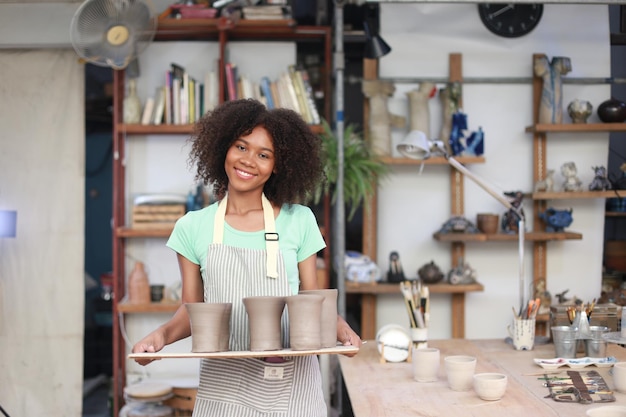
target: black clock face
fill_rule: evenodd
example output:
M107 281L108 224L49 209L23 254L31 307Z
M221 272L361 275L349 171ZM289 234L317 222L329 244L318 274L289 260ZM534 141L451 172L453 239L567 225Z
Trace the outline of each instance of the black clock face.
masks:
M497 35L510 38L520 37L529 33L537 26L542 16L543 8L543 4L524 4L491 3L487 4L478 4L479 15L483 23L488 30Z

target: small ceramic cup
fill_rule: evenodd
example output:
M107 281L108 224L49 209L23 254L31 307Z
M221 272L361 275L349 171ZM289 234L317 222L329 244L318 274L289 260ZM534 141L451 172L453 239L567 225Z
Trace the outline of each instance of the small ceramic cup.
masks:
M508 380L507 375L499 373L480 373L473 376L473 383L474 389L479 398L488 401L495 401L501 399L505 393Z
M615 390L622 393L626 393L626 362L618 362L613 365L612 372L613 382Z
M444 360L445 367L449 388L455 391L467 391L471 389L473 384L473 377L477 361L476 357L464 355L454 355L445 357Z
M438 380L438 373L440 365L440 351L436 348L421 348L412 350L412 363L414 379L419 382L433 382Z
M626 417L626 406L616 405L609 405L607 406L602 406L588 409L586 412L586 416L591 417Z

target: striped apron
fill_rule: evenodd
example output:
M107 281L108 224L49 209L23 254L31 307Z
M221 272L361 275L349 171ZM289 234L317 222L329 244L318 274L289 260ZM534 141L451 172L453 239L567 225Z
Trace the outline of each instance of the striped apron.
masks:
M202 359L199 387L192 417L327 417L327 410L323 395L319 363L316 356L289 357L283 363L272 363L256 358ZM252 296L287 296L291 294L282 257L279 251L273 209L264 195L263 203L266 243L266 250L246 249L222 245L227 195L219 204L215 219L213 242L209 247L207 255L206 271L203 277L205 302L229 302L233 304L231 322L230 351L249 350L249 335L248 320L242 298ZM283 345L288 347L288 318L285 310L282 321Z

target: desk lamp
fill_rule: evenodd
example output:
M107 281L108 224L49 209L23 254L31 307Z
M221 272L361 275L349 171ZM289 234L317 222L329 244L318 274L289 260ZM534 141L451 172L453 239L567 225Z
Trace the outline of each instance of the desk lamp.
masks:
M526 287L524 269L524 239L525 237L524 218L522 214L521 207L515 207L505 198L492 189L488 184L471 172L464 166L454 158L448 155L442 141L430 141L424 132L413 130L397 145L397 149L402 155L412 159L423 160L430 158L432 155L443 156L450 165L474 182L508 209L516 213L518 221L519 272L520 306L520 315L525 305L525 293Z

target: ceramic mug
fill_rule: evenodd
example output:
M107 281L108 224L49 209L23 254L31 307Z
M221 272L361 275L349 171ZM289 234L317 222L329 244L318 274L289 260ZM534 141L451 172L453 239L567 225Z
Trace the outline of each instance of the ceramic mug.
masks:
M510 323L507 327L508 332L513 341L513 345L516 350L532 350L534 345L535 331L535 319L522 319L516 318L512 325Z
M611 371L613 379L614 387L615 390L622 393L626 393L626 362L618 362L613 365L613 367Z

